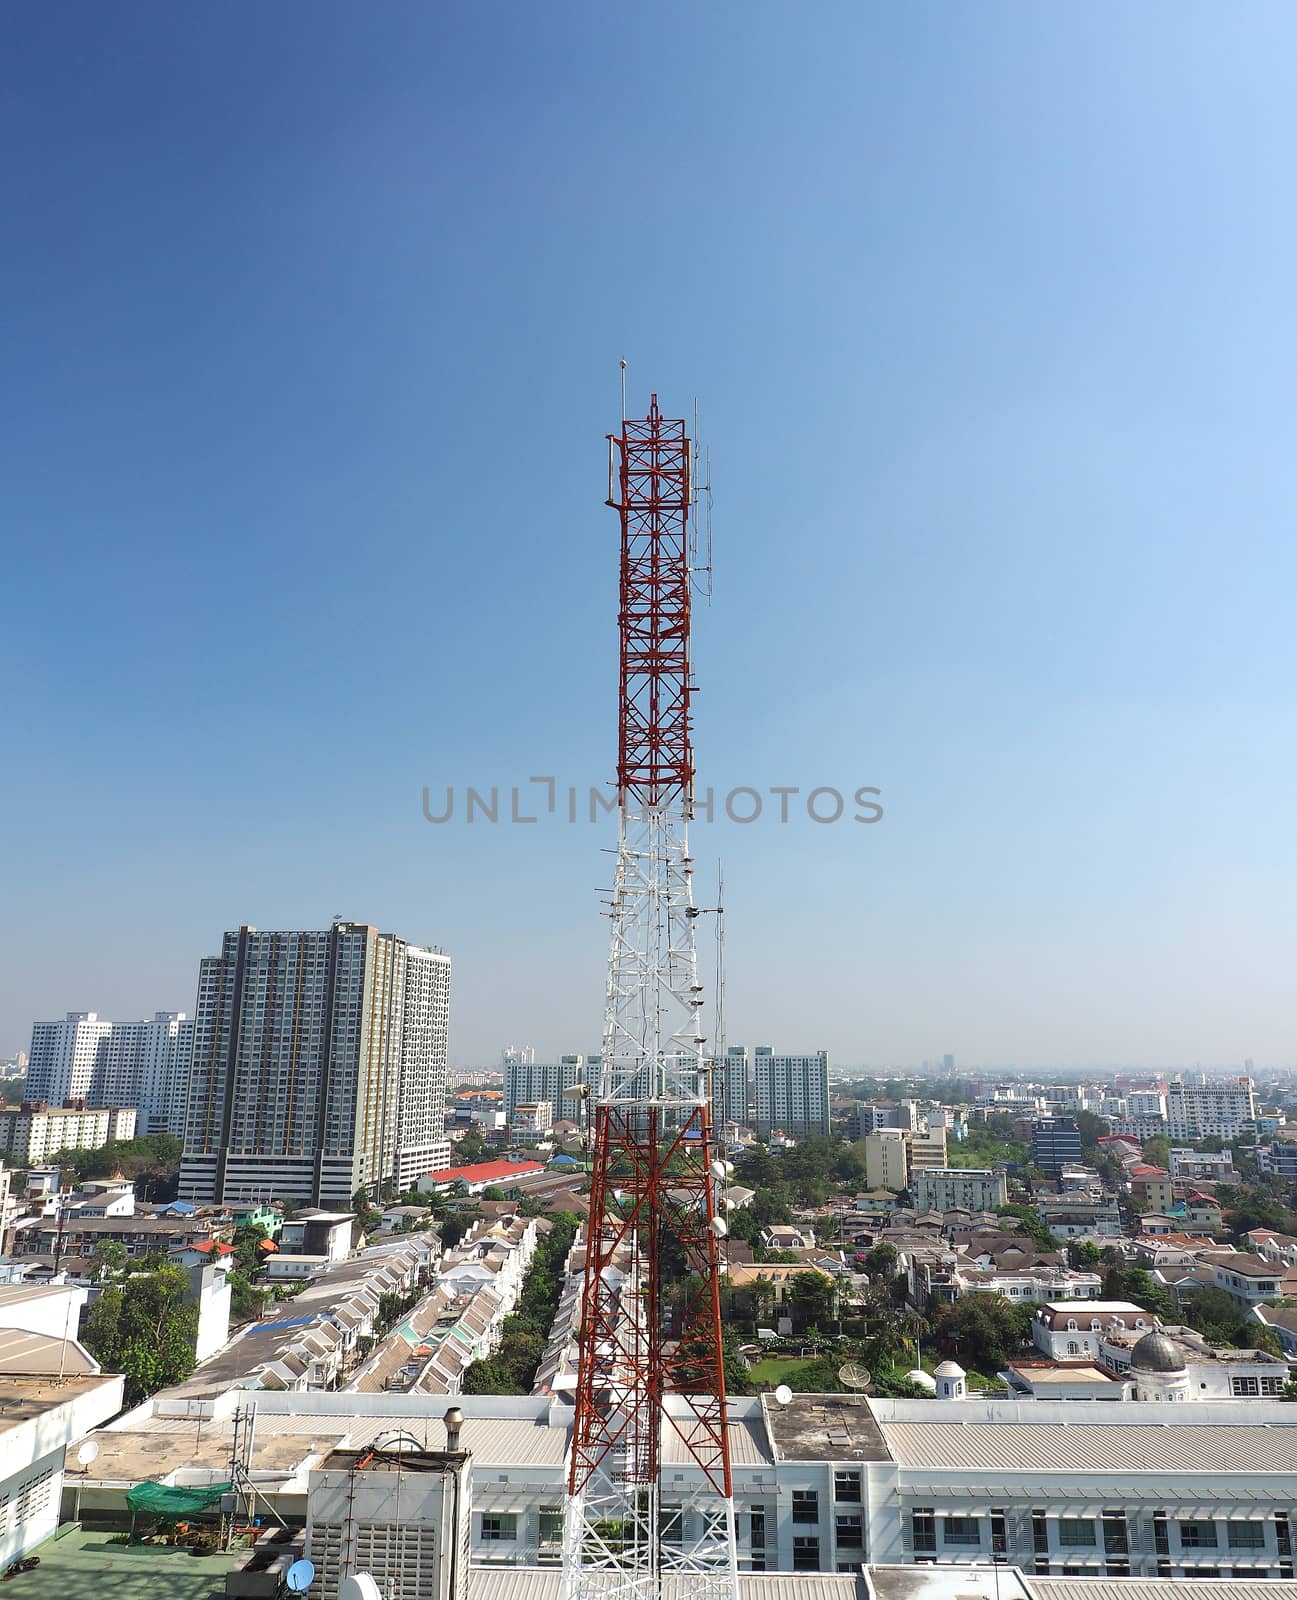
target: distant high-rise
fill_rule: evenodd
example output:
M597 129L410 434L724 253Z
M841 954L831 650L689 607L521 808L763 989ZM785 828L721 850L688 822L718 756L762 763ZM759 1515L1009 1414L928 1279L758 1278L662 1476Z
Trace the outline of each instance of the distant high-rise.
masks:
M748 1124L752 1112L751 1079L749 1052L745 1046L729 1046L724 1057L713 1064L713 1116L716 1126L730 1121L742 1126Z
M954 1055L950 1053L943 1054L942 1063L943 1072L948 1076L954 1075L955 1067L955 1059Z
M70 1012L63 1021L33 1024L31 1056L27 1082L27 1098L57 1106L68 1100L82 1100L93 1106L128 1106L137 1109L137 1132L182 1134L194 1024L181 1012L159 1011L149 1020L116 1023L101 1019L93 1012Z
M597 1076L602 1057L577 1054L561 1056L557 1062L536 1062L531 1050L532 1060L520 1059L527 1052L515 1052L519 1059L503 1061L504 1085L504 1110L507 1124L512 1125L517 1106L549 1102L554 1121L577 1121L580 1107L578 1100L568 1092L588 1080L587 1074Z
M758 1046L752 1053L749 1065L752 1090L753 1117L757 1133L764 1138L775 1129L794 1136L800 1134L828 1134L830 1130L830 1110L827 1052L796 1056L775 1056L769 1046Z
M221 955L201 961L180 1192L187 1200L224 1202L280 1197L347 1209L356 1190L388 1194L447 1161L443 1138L450 959L363 924L339 921L326 931L259 932L247 926L225 935Z
M502 1068L506 1068L510 1065L533 1065L536 1060L536 1054L535 1047L529 1044L519 1046L507 1045L501 1053L501 1062Z

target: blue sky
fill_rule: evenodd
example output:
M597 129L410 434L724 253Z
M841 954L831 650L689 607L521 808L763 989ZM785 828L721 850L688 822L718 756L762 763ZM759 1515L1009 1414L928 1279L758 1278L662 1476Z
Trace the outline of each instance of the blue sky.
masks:
M119 1017L193 1004L198 961L230 926L320 926L337 912L449 949L457 960L451 1056L472 1063L526 1038L546 1053L598 1043L611 825L428 826L420 787L602 782L615 759L616 521L603 506L604 436L617 419L617 358L629 358L631 407L700 408L715 475L716 597L696 621L700 782L882 788L883 822L698 827L696 855L726 861L730 1039L830 1050L844 1062L1159 1064L1293 1061L1293 467L1297 213L1292 8L1196 4L594 5L238 3L202 9L141 1L25 10L4 19L0 103L7 372L3 414L5 684L0 1053L26 1046L31 1020L81 1008Z

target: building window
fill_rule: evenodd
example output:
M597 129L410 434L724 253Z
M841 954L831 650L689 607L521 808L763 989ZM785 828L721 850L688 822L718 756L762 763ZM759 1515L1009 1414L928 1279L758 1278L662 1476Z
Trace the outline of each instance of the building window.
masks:
M916 1552L935 1552L937 1547L935 1515L932 1508L915 1508L912 1512L912 1537L913 1547Z
M1168 1555L1170 1550L1168 1524L1165 1511L1154 1511L1153 1516L1153 1526L1155 1550L1158 1555Z
M1033 1509L1031 1514L1032 1518L1033 1548L1036 1555L1045 1557L1049 1552L1049 1545L1048 1528L1045 1511L1041 1509Z
M542 1546L551 1546L561 1544L564 1530L564 1511L556 1508L542 1508L539 1513L539 1541Z
M792 1490L792 1522L797 1523L818 1523L819 1517L818 1492L814 1490Z
M1231 1380L1231 1392L1234 1397L1246 1397L1259 1395L1260 1387L1258 1378L1253 1376L1233 1376Z
M1228 1546L1232 1549L1263 1549L1265 1545L1265 1533L1264 1524L1259 1521L1233 1519L1226 1522Z
M1106 1575L1112 1577L1129 1577L1131 1573L1130 1561L1126 1560L1117 1560L1106 1563Z
M837 1501L849 1503L862 1503L861 1485L859 1473L853 1469L834 1469L834 1496Z
M836 1516L836 1543L841 1548L863 1548L863 1527L861 1514L847 1514Z
M979 1545L981 1541L980 1520L974 1517L956 1516L948 1516L944 1518L943 1533L943 1543L947 1545L972 1546Z
M1058 1523L1059 1543L1061 1547L1070 1548L1094 1546L1096 1542L1095 1527L1091 1520L1080 1518L1060 1518Z
M517 1514L498 1513L492 1514L483 1513L481 1535L483 1541L514 1541L517 1536Z
M798 1571L820 1571L819 1539L815 1536L795 1536L793 1542L793 1570Z
M1197 1520L1180 1520L1178 1524L1180 1543L1181 1547L1186 1549L1213 1548L1217 1547L1217 1535L1214 1521Z
M755 1550L764 1550L766 1531L766 1512L764 1507L753 1507L750 1513L750 1545Z
M1125 1555L1129 1553L1128 1531L1124 1511L1104 1509L1102 1518L1103 1538L1105 1553L1112 1555Z
M1007 1537L1005 1512L1001 1509L991 1509L991 1543L993 1555L1002 1556L1007 1555Z

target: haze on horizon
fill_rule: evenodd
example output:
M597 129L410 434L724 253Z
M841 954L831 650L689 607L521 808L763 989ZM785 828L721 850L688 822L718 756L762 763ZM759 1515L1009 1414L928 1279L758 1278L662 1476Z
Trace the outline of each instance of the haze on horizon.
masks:
M1156 1068L1294 1064L1293 537L1297 101L1290 90L1297 15L1277 2L1228 13L1205 3L860 7L664 3L651 14L424 5L179 8L148 0L118 11L77 3L10 15L1 62L10 384L4 422L7 729L0 955L0 1055L27 1048L32 1021L84 1009L119 1019L194 1006L198 965L228 927L320 927L340 913L452 953L451 1060L485 1065L512 1039L549 1052L596 1049L602 1024L612 820L428 824L420 792L528 786L534 774L585 790L611 777L616 743L616 521L601 501L623 355L633 408L700 414L715 485L716 591L694 620L700 785L882 792L878 824L719 820L694 829L703 904L725 859L728 1039L864 1062Z

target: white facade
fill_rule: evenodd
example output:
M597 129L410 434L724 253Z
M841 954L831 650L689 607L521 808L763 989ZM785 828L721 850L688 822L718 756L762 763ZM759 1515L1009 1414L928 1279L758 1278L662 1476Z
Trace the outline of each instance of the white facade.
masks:
M0 1151L14 1167L29 1167L41 1164L62 1149L101 1148L110 1142L123 1142L135 1138L136 1114L133 1107L90 1109L83 1106L59 1107L25 1101L18 1107L0 1107Z
M933 1168L911 1173L910 1192L915 1211L921 1214L933 1211L943 1212L959 1208L977 1211L992 1211L1007 1203L1007 1178L1002 1170L963 1168Z
M1159 1321L1153 1314L1129 1302L1090 1301L1071 1304L1064 1302L1048 1302L1041 1307L1032 1322L1032 1338L1036 1346L1054 1360L1098 1359L1101 1355L1105 1334L1114 1331L1142 1334L1159 1328Z
M505 1060L503 1064L504 1083L503 1094L504 1124L511 1124L518 1105L547 1102L551 1105L554 1121L575 1120L579 1102L567 1092L586 1082L587 1058L582 1054L564 1055L555 1062L536 1062L533 1051L531 1059ZM598 1064L599 1057L591 1057L590 1063Z
M1227 1078L1202 1076L1195 1080L1174 1079L1168 1084L1166 1121L1170 1137L1177 1140L1196 1141L1209 1137L1235 1138L1254 1129L1256 1105L1253 1081L1248 1077Z
M758 1134L764 1137L776 1130L795 1136L803 1134L828 1134L830 1129L829 1068L827 1051L797 1056L775 1055L769 1046L758 1046L752 1053L749 1063L754 1121Z
M449 1163L449 1146L445 1136L447 1053L451 975L451 959L439 952L407 945L405 955L404 1008L401 1059L400 1109L397 1156L397 1184L402 1191L415 1186L420 1176Z
M158 1011L151 1020L115 1022L100 1019L96 1013L68 1013L62 1022L37 1023L33 1025L31 1063L27 1083L28 1098L57 1105L76 1098L97 1106L133 1107L137 1110L139 1133L170 1132L179 1135L182 1131L194 1026L182 1012Z

